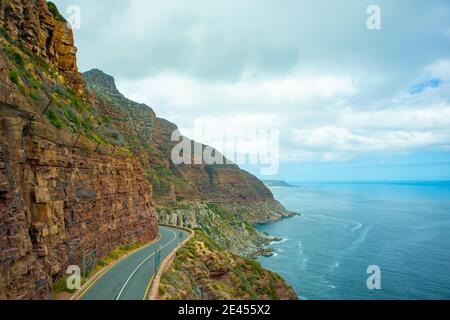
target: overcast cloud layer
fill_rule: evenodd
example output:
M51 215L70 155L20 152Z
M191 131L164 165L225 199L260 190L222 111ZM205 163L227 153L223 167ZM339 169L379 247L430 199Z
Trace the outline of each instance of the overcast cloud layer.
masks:
M348 161L371 155L406 155L421 152L437 152L447 158L450 148L450 4L446 1L378 1L222 0L175 1L171 0L71 0L56 0L63 14L69 5L74 4L81 8L81 30L75 30L81 71L96 67L115 77L122 92L132 99L147 103L160 115L178 124L183 131L189 133L195 123L202 123L206 130L242 132L249 128L276 128L281 130L281 157L286 162L323 161ZM369 31L366 26L367 8L371 3L381 7L382 31Z

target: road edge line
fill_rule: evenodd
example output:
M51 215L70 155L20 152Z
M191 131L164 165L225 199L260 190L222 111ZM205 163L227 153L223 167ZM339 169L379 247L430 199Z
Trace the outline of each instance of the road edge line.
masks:
M159 242L161 240L161 236L158 232L158 237L154 240L147 244L133 251L128 253L120 258L116 261L111 264L100 270L95 274L83 285L81 289L76 292L71 296L69 300L80 300L93 285L100 279L110 270L115 266L130 256L148 247L149 246Z
M155 272L150 279L147 287L142 300L146 300L146 298L147 298L152 284L155 276Z
M162 276L166 270L170 267L173 262L177 252L181 248L189 241L194 237L195 231L191 229L183 227L173 225L165 224L160 224L160 226L173 228L188 232L189 236L178 246L168 255L164 258L160 265L160 266L154 275L153 282L151 280L149 284L150 288L150 292L147 300L159 300L159 289L160 283Z

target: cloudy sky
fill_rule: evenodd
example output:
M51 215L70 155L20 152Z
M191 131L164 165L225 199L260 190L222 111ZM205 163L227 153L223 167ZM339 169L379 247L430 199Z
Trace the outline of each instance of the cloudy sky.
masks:
M370 0L319 1L315 0L96 0L56 0L61 12L69 18L72 4L81 9L81 28L75 31L80 71L98 68L114 76L121 91L131 99L148 104L160 115L178 124L184 134L192 134L194 126L202 126L205 133L201 140L220 148L220 144L208 138L219 132L244 135L252 129L279 129L281 166L277 177L292 181L315 180L361 180L450 179L450 3L446 1ZM366 23L368 18L367 9L372 3L381 9L382 30L368 30ZM255 166L243 166L256 174L260 173Z

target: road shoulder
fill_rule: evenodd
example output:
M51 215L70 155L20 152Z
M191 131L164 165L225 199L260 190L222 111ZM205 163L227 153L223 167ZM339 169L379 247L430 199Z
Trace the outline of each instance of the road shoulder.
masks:
M81 289L76 291L68 300L77 300L81 299L86 292L104 275L115 266L119 263L140 251L154 244L158 243L161 239L161 236L158 232L158 237L154 240L122 256L108 265L101 269L89 278L87 282L81 287Z
M159 289L160 283L162 276L166 270L170 267L174 260L179 249L184 246L187 242L193 238L195 234L195 231L187 228L172 225L162 224L160 226L172 228L181 230L187 232L189 236L175 249L168 255L164 258L154 276L150 281L148 287L149 292L148 295L148 300L158 300L159 296Z

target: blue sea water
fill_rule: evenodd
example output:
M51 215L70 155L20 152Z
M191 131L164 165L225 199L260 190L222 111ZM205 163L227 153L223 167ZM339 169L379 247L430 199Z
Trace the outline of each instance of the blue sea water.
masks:
M258 226L259 230L284 239L282 242L271 244L276 251L274 256L260 259L263 266L281 274L302 299L450 299L450 182L399 182L397 183L317 183L299 184L299 188L272 188L273 195L289 209L300 213L303 215L275 223ZM367 285L367 268L373 264L381 268L381 290L368 290Z

